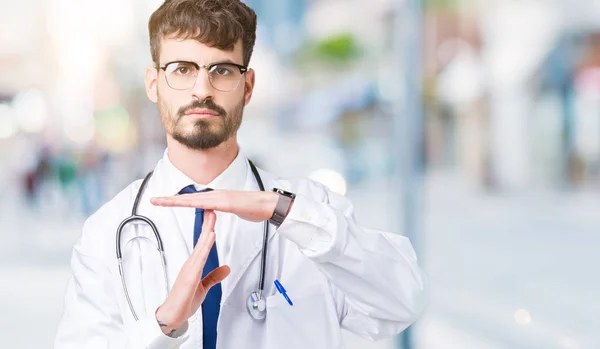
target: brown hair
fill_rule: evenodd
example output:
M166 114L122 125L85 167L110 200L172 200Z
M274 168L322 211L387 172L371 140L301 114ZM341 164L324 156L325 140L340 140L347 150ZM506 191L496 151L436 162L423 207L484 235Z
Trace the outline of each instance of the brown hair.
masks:
M153 63L158 64L161 40L169 36L181 39L194 39L202 43L224 50L232 50L236 42L241 38L242 44L244 65L248 65L252 54L256 36L256 15L254 11L239 0L166 0L151 16L149 22L150 46Z

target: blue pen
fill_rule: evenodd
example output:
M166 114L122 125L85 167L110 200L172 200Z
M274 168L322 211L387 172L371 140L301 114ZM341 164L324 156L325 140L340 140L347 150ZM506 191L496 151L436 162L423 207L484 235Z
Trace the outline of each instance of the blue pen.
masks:
M290 305L291 306L293 306L293 304L291 300L288 296L285 289L281 283L277 280L275 280L274 283L278 291L280 292Z

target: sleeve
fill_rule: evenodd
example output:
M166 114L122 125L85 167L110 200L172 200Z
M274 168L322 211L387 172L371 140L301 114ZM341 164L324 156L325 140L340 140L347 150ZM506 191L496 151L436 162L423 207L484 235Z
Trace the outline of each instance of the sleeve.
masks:
M296 243L303 254L315 262L320 271L327 277L334 290L334 296L342 298L341 326L363 337L375 340L398 334L417 320L423 312L428 299L425 274L418 265L416 254L408 238L394 233L378 231L359 226L353 217L353 207L347 198L332 192L315 183L309 194L298 194L290 211L284 222L278 229L278 233Z
M54 345L54 349L163 349L176 347L188 338L185 334L175 339L165 335L160 328L154 316L143 318L129 326L125 326L120 311L115 290L120 284L116 284L114 276L98 257L93 257L91 248L92 242L85 238L93 233L88 220L84 226L82 238L78 241L74 248L71 261L72 275L68 283L64 301L63 315L58 327Z

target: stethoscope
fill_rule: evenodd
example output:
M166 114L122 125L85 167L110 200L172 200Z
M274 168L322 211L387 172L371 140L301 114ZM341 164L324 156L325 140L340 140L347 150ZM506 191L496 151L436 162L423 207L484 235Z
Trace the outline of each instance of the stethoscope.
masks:
M169 292L169 287L166 266L166 260L162 240L155 224L149 218L137 214L137 210L140 199L149 180L152 176L153 172L152 170L144 179L137 193L133 206L131 216L123 220L117 228L116 237L116 254L118 262L118 266L122 284L126 299L134 319L138 322L138 317L136 313L127 288L123 268L121 244L121 236L123 228L128 224L136 221L140 221L150 226L155 236L157 243L157 249L160 254L165 283L165 290L167 295ZM265 272L268 242L268 221L264 221L264 229L260 268L260 276L258 289L250 294L247 300L247 310L251 317L257 320L263 320L266 316L266 302L262 294L264 287ZM256 168L252 162L248 160L251 169L258 185L261 191L265 190L262 180ZM145 237L137 237L142 238L148 239Z

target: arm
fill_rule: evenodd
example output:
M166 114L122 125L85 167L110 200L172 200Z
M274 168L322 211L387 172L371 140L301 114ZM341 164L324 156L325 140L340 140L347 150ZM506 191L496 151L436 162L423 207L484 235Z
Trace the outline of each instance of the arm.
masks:
M64 312L55 341L55 349L163 349L172 348L187 340L186 332L188 324L187 320L196 312L204 300L209 289L229 275L229 266L219 266L202 279L202 271L209 252L215 240L214 226L217 216L211 211L206 211L202 234L192 254L182 267L164 303L154 312L128 326L124 325L117 299L122 286L118 280L102 262L101 258L93 257L91 246L102 245L89 241L102 235L97 231L92 231L91 227L99 225L86 222L82 237L74 249L71 266L73 274L67 289Z
M64 312L56 335L54 349L157 349L170 348L186 339L185 337L173 338L166 336L161 329L154 315L143 318L127 327L123 324L115 290L121 285L115 283L115 278L99 258L92 256L92 243L88 238L99 233L93 229L88 220L84 226L83 235L74 248L71 261L72 275L69 281L64 301Z
M412 246L407 238L396 234L377 231L359 226L353 218L353 207L347 199L327 190L324 186L308 181L308 188L302 184L287 216L277 232L297 244L304 255L314 261L333 286L337 298L343 298L343 310L340 317L342 326L366 338L377 339L397 334L416 321L423 311L426 303L426 293L425 276L419 266ZM279 195L272 192L215 190L207 192L169 197L152 198L151 203L161 206L193 207L233 213L248 221L264 221L272 217ZM282 188L293 192L292 188Z
M337 296L343 298L343 314L341 314L341 323L343 327L366 338L377 339L397 334L416 321L423 311L426 303L426 279L417 262L416 255L410 242L406 237L391 233L377 231L359 226L353 217L353 208L349 200L318 185L311 186L310 195L298 194L288 215L277 232L297 244L304 255L313 260L332 285Z

